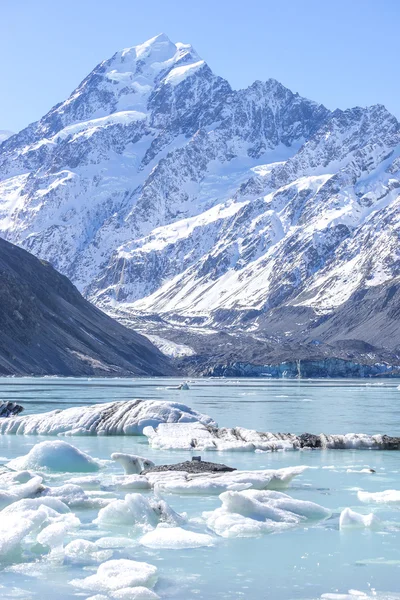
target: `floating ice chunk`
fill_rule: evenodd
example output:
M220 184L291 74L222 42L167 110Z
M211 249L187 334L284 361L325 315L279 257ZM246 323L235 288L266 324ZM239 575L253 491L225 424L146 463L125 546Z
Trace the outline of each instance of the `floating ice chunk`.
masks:
M8 505L21 499L35 497L40 491L44 489L42 485L42 478L38 476L33 477L25 483L22 483L18 485L10 485L6 491L0 491L0 509Z
M109 596L106 596L102 594L97 594L93 596L91 596L86 600L109 600Z
M62 525L63 520L71 524L75 517L70 513L68 508L60 502L49 498L49 502L38 499L23 499L12 504L0 512L0 557L3 559L12 560L14 553L18 551L22 542L26 537L34 532L38 532L43 528L42 534L52 522L57 522Z
M180 527L167 527L159 525L156 529L145 534L140 541L141 544L147 547L157 549L185 549L202 547L207 546L211 546L215 544L215 539L211 536L207 534L198 533L186 530Z
M340 513L339 526L340 529L359 528L375 528L380 526L380 520L372 513L365 515L358 513L354 511L349 508L346 508Z
M0 474L0 487L3 488L18 483L26 483L31 480L35 476L30 471L25 470L21 471L8 471Z
M207 425L217 425L209 416L200 413L183 404L175 402L167 402L152 400L131 400L71 408L33 415L29 415L16 417L0 418L0 433L58 435L62 434L75 435L142 435L143 429L147 426L157 427L160 423L186 423L199 421Z
M151 528L156 527L159 519L149 500L140 494L127 494L123 500L116 500L112 502L107 506L101 509L95 522L104 525L122 525L135 526L147 528Z
M357 495L359 500L364 503L392 504L396 504L400 503L400 490L384 490L386 491L371 493L363 491L358 491Z
M64 551L65 555L69 560L71 562L81 564L85 564L100 563L110 559L114 551L110 550L100 550L100 546L95 543L82 539L75 539L65 546Z
M13 554L19 547L22 540L36 528L40 526L47 518L47 514L43 511L36 511L36 514L29 514L24 517L19 514L14 514L0 515L0 559L4 560L6 557L8 560L12 559Z
M145 531L156 527L159 522L167 522L173 524L181 523L183 518L170 508L164 500L153 500L146 498L140 494L127 494L124 500L115 500L100 510L95 523L105 525L113 525L117 526L126 525L141 529Z
M0 516L15 513L26 513L28 511L35 511L41 507L45 507L51 511L56 515L57 513L62 514L70 513L68 506L57 498L47 497L38 497L40 498L27 499L23 499L13 503L1 511Z
M215 510L207 516L207 525L218 535L225 538L246 537L255 537L263 534L274 533L293 527L292 523L269 521L260 521L238 514L228 513L220 509Z
M137 541L130 538L124 537L113 537L103 537L97 540L96 541L96 545L101 548L110 549L114 549L132 547L137 545Z
M60 472L91 472L99 470L100 464L87 454L81 451L75 447L63 441L46 441L37 444L31 449L27 455L19 457L10 461L7 466L12 469L18 470L23 469L33 469L48 470Z
M125 588L115 591L111 593L111 598L118 600L159 600L160 597L153 591L147 588L140 586L134 587Z
M52 549L62 547L65 538L67 534L80 526L80 521L74 514L69 514L64 517L63 521L52 523L46 527L38 534L37 539L39 543Z
M79 506L85 503L89 498L81 487L77 485L73 484L65 484L65 485L53 487L48 487L44 490L43 495L57 498L69 506Z
M216 510L203 515L207 520L208 526L223 537L248 537L265 533L281 531L300 524L310 520L319 520L328 518L331 514L330 510L311 502L296 500L285 494L270 491L246 490L242 492L227 491L220 495L222 506Z
M370 468L354 469L349 468L345 470L348 473L353 473L368 474L372 474L376 472L375 470Z
M127 454L123 453L113 453L111 456L112 460L119 462L123 466L124 470L127 475L140 474L144 470L152 467L156 464L150 460L136 455Z
M356 590L349 590L347 594L331 593L326 593L321 595L321 600L360 600L370 598L366 594L360 591Z
M100 592L107 592L122 589L129 587L136 587L141 586L149 588L153 588L157 580L157 567L144 562L139 562L127 559L119 559L104 562L98 568L96 574L90 576L84 579L74 579L71 584L79 588L87 590L92 590Z
M99 490L102 484L102 480L96 476L90 475L85 476L69 478L69 483L80 486L88 490Z

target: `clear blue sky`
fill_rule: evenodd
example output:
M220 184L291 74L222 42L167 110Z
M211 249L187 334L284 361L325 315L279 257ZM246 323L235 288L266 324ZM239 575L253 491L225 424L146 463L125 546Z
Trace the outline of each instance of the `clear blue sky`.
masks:
M0 0L0 46L1 66L0 129L18 130L42 116L57 102L64 100L97 63L123 48L135 45L161 32L167 33L171 40L191 43L216 73L227 78L234 88L247 86L257 79L275 78L294 91L322 103L331 108L382 103L399 118L400 112L399 39L400 0L180 0L66 0Z

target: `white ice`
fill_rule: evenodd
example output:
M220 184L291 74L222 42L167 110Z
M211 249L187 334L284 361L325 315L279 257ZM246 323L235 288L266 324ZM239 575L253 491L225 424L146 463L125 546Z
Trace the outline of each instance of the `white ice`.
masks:
M147 547L155 549L186 549L211 546L215 545L215 539L209 535L186 530L180 527L167 527L169 526L159 525L153 530L147 533L141 538L140 543Z
M220 495L222 506L214 511L203 513L209 527L222 537L247 537L256 536L266 533L279 532L306 522L326 519L331 515L331 511L319 505L312 502L298 500L280 492L251 490L246 490L241 492L229 491Z
M57 410L47 413L4 418L0 418L0 434L31 434L54 435L141 435L144 428L149 426L156 427L161 423L180 423L201 422L207 425L215 425L214 421L208 416L200 413L181 403L150 400L131 400L91 405L84 407L74 407L63 410Z
M166 522L172 524L179 524L183 521L182 517L173 511L165 501L156 499L151 499L147 498L141 494L137 493L133 494L127 494L123 500L119 499L115 500L99 511L98 516L94 523L103 526L123 526L125 530L127 526L129 531L134 532L138 530L142 531L147 531L156 527L159 522Z
M375 528L379 527L380 523L380 519L372 513L365 515L354 511L349 508L345 508L340 514L339 525L340 530L346 529L363 528Z
M127 559L118 559L104 562L98 568L96 573L83 579L74 579L71 584L81 589L104 593L127 588L142 586L148 588L153 588L157 580L157 567L144 562L139 562Z
M27 469L46 470L61 472L91 472L100 470L100 463L95 460L87 454L67 443L63 441L47 441L36 444L27 455L16 458L10 461L7 465L10 469L19 470Z
M135 455L128 454L124 453L114 453L111 455L111 459L118 462L123 466L124 470L127 475L140 474L144 470L150 468L154 466L154 462L148 459Z
M364 503L390 504L396 504L400 503L400 490L384 490L386 491L370 493L365 491L358 491L357 495L359 500Z
M147 477L153 486L156 493L186 494L203 495L217 495L228 490L244 490L250 488L259 490L270 489L279 489L287 487L293 478L302 473L308 468L300 465L299 467L291 467L274 470L246 471L239 471L193 475L185 472L172 471L148 473Z

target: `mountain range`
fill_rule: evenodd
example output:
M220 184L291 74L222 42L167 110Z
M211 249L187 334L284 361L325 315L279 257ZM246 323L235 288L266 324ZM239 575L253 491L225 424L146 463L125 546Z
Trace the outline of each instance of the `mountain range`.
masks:
M400 124L382 105L332 111L291 91L275 80L257 81L246 89L234 90L226 80L216 75L189 44L173 43L162 34L140 45L125 49L99 64L68 97L36 122L0 142L0 236L42 258L69 277L87 299L128 326L139 328L166 353L205 365L211 356L214 364L281 362L285 360L336 357L370 364L382 361L396 363L400 349L400 329L397 324L399 284Z

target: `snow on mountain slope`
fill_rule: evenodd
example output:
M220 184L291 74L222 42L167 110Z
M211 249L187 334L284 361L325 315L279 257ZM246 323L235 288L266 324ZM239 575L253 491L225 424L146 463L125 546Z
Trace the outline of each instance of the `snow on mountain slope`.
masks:
M48 260L73 280L89 299L114 314L160 314L166 320L207 318L217 326L229 314L266 310L285 305L310 307L318 313L334 310L358 290L392 280L398 273L398 205L400 201L400 124L382 105L329 112L325 107L296 95L275 80L257 81L245 90L233 91L227 81L215 75L190 45L171 42L163 33L145 43L119 52L96 67L67 99L49 111L41 120L3 142L0 148L0 235Z
M13 135L13 132L6 130L0 130L0 144L2 143L7 139Z

